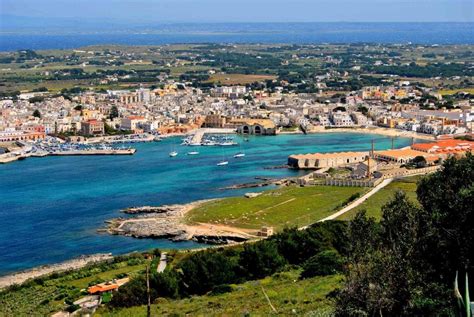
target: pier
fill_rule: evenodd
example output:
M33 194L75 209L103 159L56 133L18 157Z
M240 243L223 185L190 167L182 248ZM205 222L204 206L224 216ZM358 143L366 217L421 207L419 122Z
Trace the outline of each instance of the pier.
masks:
M236 133L235 129L217 128L202 128L204 129L199 129L195 131L191 138L190 145L201 145L203 138L205 134L232 134Z
M29 157L60 156L73 156L96 155L133 155L136 151L136 149L85 149L81 150L72 150L49 152L21 153L9 153L0 155L0 164L4 164L28 158Z

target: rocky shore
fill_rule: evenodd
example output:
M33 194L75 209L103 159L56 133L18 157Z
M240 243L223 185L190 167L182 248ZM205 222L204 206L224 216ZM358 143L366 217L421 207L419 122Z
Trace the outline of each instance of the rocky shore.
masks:
M183 219L186 213L192 209L210 200L205 200L183 205L172 205L132 207L121 211L135 216L131 218L119 218L107 221L107 227L106 231L111 234L128 236L136 238L166 238L175 241L184 241L191 240L202 243L215 244L226 244L245 241L254 237L253 235L236 228L219 225L199 223L190 225L184 223Z

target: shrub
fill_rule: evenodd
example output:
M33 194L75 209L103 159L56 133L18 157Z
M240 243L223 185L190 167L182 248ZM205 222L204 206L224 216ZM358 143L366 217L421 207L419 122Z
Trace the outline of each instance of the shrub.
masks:
M335 274L342 271L343 265L343 260L339 253L335 250L325 250L310 258L303 266L303 271L301 274L301 278L307 278L317 276L323 276Z
M232 286L231 286L227 284L222 284L224 285L219 285L214 287L211 292L210 295L218 295L231 292L233 291Z

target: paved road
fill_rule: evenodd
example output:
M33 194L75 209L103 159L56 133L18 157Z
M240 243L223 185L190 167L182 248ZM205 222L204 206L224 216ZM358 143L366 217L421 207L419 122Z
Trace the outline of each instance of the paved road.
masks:
M167 254L168 253L164 252L162 254L161 252L160 262L157 268L157 272L160 273L164 272L165 269L167 265Z
M389 184L393 181L393 177L389 179L384 180L370 191L363 196L353 202L339 211L325 218L320 220L320 222L331 220L335 219L347 212L355 208L361 204L367 199Z

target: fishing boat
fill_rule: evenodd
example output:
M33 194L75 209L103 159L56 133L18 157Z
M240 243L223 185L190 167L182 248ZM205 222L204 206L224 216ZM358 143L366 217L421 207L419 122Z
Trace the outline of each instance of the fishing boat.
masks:
M190 151L192 152L188 152L187 155L197 155L200 153L196 151Z
M172 157L176 157L178 154L178 152L174 151L173 151L169 153L169 156Z
M217 166L223 166L228 165L229 162L227 161L222 161L218 163L217 162Z

